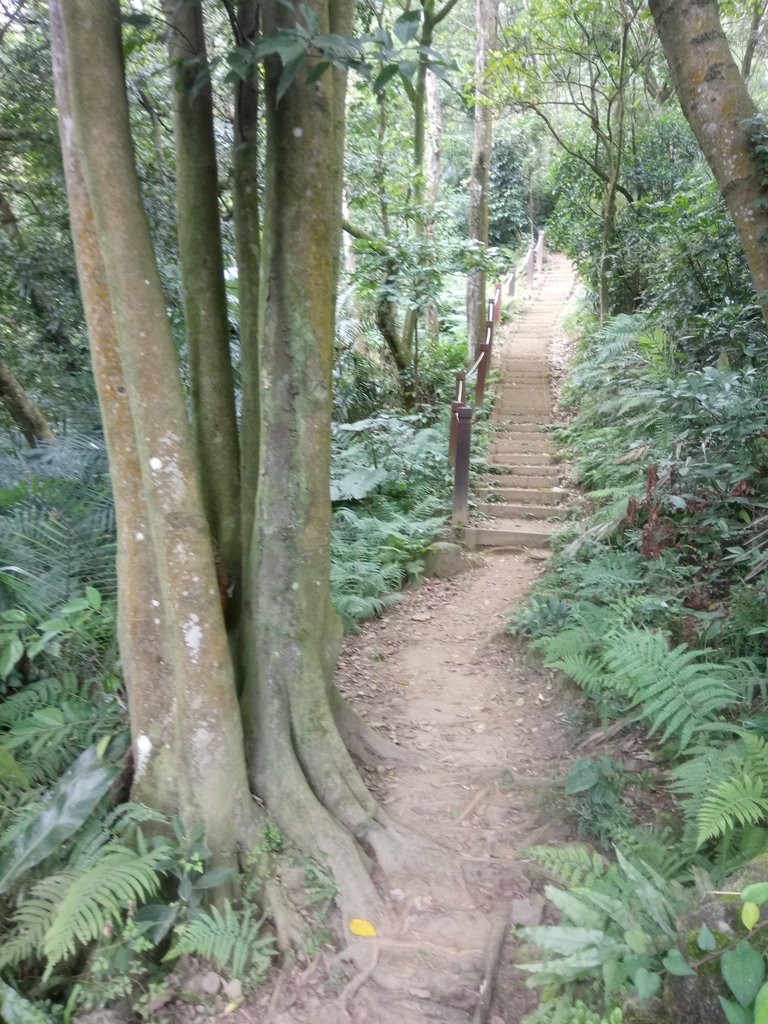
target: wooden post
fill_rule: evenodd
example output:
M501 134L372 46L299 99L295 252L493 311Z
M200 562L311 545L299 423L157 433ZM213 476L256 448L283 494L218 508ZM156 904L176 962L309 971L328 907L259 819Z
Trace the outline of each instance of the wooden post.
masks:
M456 454L454 484L453 509L452 521L454 526L465 526L468 521L468 508L472 407L463 404L457 411Z
M515 296L516 284L516 279L517 275L514 269L509 276L508 285L508 295L511 299Z
M535 268L535 253L534 246L530 246L528 251L526 263L526 282L529 289L533 287Z
M465 401L466 387L465 379L466 377L466 371L458 371L456 374L456 389L455 398L451 405L451 412L449 434L449 440L448 461L451 466L455 465L456 453L457 415L459 409L463 406Z

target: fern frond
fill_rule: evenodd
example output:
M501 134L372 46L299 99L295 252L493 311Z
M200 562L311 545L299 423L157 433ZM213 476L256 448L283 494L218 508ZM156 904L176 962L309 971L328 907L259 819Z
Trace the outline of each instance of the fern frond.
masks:
M246 971L255 967L261 973L266 973L270 958L275 955L274 940L271 936L260 937L262 920L252 920L250 908L240 913L235 911L229 901L225 901L223 910L213 907L208 911L198 910L189 922L177 928L172 946L163 960L175 959L182 955L201 956L237 977L242 977Z
M698 816L698 845L721 836L739 826L757 825L768 816L768 798L763 797L764 787L762 780L745 776L728 780L720 784L702 803Z
M77 874L62 896L60 889L51 892L46 878L35 887L35 899L46 908L55 905L55 910L44 938L43 952L47 962L46 974L81 945L85 945L98 937L107 923L117 921L132 904L140 904L157 892L160 884L160 865L167 857L167 850L153 850L140 855L126 847L113 843L85 874Z
M559 847L537 846L520 849L519 856L530 859L544 870L552 879L569 888L589 887L595 883L597 879L603 876L606 870L605 862L599 854L587 846L573 843Z
M662 633L639 629L627 629L611 640L605 653L605 662L616 678L616 684L630 699L639 719L647 723L651 732L661 732L662 742L671 737L677 738L681 751L688 746L696 730L738 702L738 697L722 669L718 666L702 663L702 654L682 645L670 650Z
M604 663L598 657L587 655L576 655L564 656L558 660L546 662L547 667L561 671L572 680L587 693L592 694L612 689L612 681Z

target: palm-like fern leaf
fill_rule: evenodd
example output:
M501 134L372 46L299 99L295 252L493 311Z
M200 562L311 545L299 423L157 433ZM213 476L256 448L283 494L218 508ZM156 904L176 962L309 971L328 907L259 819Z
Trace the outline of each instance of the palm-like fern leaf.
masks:
M274 941L271 936L260 937L261 921L252 920L250 908L238 914L226 900L222 911L213 906L209 911L197 911L189 922L178 928L173 944L164 959L169 960L185 954L201 956L215 963L219 968L229 971L233 976L242 977L247 970L255 966L265 972L270 959L274 954Z
M745 775L740 778L731 779L718 785L710 795L703 800L698 817L698 842L700 846L709 839L714 839L739 826L756 825L768 815L768 798L763 797L764 787L762 780Z
M160 883L160 866L167 858L167 851L161 849L140 853L114 843L87 872L54 876L57 884L50 886L50 877L35 885L31 899L25 905L25 918L32 914L48 921L42 948L47 962L46 974L79 947L97 939L107 923L117 921L131 905L144 902L158 891ZM69 884L61 885L62 876L69 880Z
M640 629L628 629L619 634L609 643L605 655L606 663L616 678L617 688L624 691L638 710L638 718L646 722L652 732L662 732L662 742L670 737L676 737L681 750L688 746L696 730L738 702L738 696L727 673L719 666L703 663L701 653L682 645L670 650L663 634Z

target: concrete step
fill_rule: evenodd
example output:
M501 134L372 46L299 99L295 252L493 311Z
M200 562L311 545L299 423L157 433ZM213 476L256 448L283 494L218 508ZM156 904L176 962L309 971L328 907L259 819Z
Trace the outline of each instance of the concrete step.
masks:
M514 455L523 455L527 452L554 452L554 446L551 439L546 434L539 436L535 434L515 434L511 437L497 434L490 444L490 451L499 453L510 452Z
M549 466L553 464L552 455L547 453L505 454L504 455L491 452L488 458L488 462L492 465L508 468L512 471L517 472L519 467L535 467L535 471L538 472L540 468Z
M544 505L528 505L499 502L478 502L477 509L484 514L499 519L518 519L524 521L556 518L562 515L564 509L558 506Z
M523 435L540 433L544 428L542 424L533 422L528 423L520 422L503 422L497 423L494 419L492 421L497 435Z
M548 470L544 468L530 467L517 467L517 471L512 474L489 474L484 478L483 485L485 487L501 490L508 488L533 489L549 488L558 487L560 477L556 470Z
M511 503L516 503L536 505L558 505L564 500L565 492L560 489L548 486L540 487L495 487L491 483L487 486L477 489L478 498L486 500L493 495L493 500L488 504Z
M466 527L464 531L464 541L468 548L472 549L483 546L492 547L526 547L539 549L549 547L551 536L557 531L548 524L515 522L509 521L502 524L492 522Z

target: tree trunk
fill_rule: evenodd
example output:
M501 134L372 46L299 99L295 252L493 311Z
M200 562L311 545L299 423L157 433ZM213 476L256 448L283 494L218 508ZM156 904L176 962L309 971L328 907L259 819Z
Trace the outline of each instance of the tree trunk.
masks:
M239 454L218 202L218 179L213 122L212 97L204 36L201 5L181 0L165 0L168 51L174 87L173 96L176 155L176 192L179 250L190 385L193 432L199 460L204 504L227 589L231 589L240 577L239 508Z
M54 435L43 415L29 397L27 393L4 360L0 359L0 400L5 406L10 416L23 433L28 444L33 447L40 442L52 440Z
M757 111L749 95L722 29L717 0L648 0L654 18L683 111L711 168L739 236L753 280L764 318L768 324L768 249L764 241L768 226L768 210L764 208L765 192L762 184L765 173L751 146L748 122L755 118Z
M426 76L427 128L427 143L426 176L427 185L426 196L428 214L426 228L427 238L434 247L435 241L435 206L438 200L441 175L441 154L443 123L438 79L430 69ZM433 342L439 339L439 312L436 302L430 302L425 309L425 322L428 334Z
M260 254L261 240L260 190L258 157L259 109L259 69L254 63L247 77L238 79L235 88L235 107L232 161L233 167L233 201L238 281L240 368L242 407L240 443L241 448L242 528L242 569L244 573L248 558L247 546L252 536L259 468L257 453L259 449L259 372L258 339ZM259 0L242 0L236 7L235 29L237 45L243 48L257 44L259 29Z
M302 67L278 105L275 92L283 67L271 59L266 68L267 149L261 295L261 467L248 583L254 621L246 623L248 679L243 699L253 784L280 825L299 845L326 860L341 883L345 913L368 917L376 898L365 859L353 837L365 841L380 856L388 849L379 811L363 784L334 724L328 694L339 626L330 604L329 565L331 511L328 487L329 476L334 303L341 223L340 111L343 103L344 76L337 72L307 84L308 67ZM350 33L353 6L346 0L312 0L310 5L322 32ZM293 25L293 15L277 0L264 6L264 34Z
M153 805L175 810L187 823L204 825L208 845L219 861L232 859L241 831L250 820L250 803L234 678L218 589L212 545L166 308L137 181L122 66L119 4L114 0L69 0L61 6L65 52L61 55L69 87L72 118L62 117L63 129L75 151L90 203L96 264L81 263L83 290L95 289L102 309L110 308L120 372L102 385L126 389L126 434L110 437L113 476L122 470L121 456L129 460L124 490L117 490L118 502L130 490L137 496L126 522L146 525L120 544L146 545L150 552L134 566L123 561L123 586L140 596L138 604L158 610L151 623L159 628L164 670L129 678L131 709L160 706L160 722L154 724L155 735L168 725L170 740L161 732L156 743L149 732L133 736L140 774L154 781L142 786L142 796ZM149 559L157 573L137 578ZM126 642L134 647L144 641L134 633Z
M469 238L480 243L481 247L487 247L489 228L489 179L493 126L493 111L484 98L487 58L495 39L498 0L475 0L476 23L477 29L475 57L475 110L473 156L469 187ZM486 318L486 274L484 268L478 267L470 271L467 281L467 336L469 360L474 361L477 346L484 338Z

